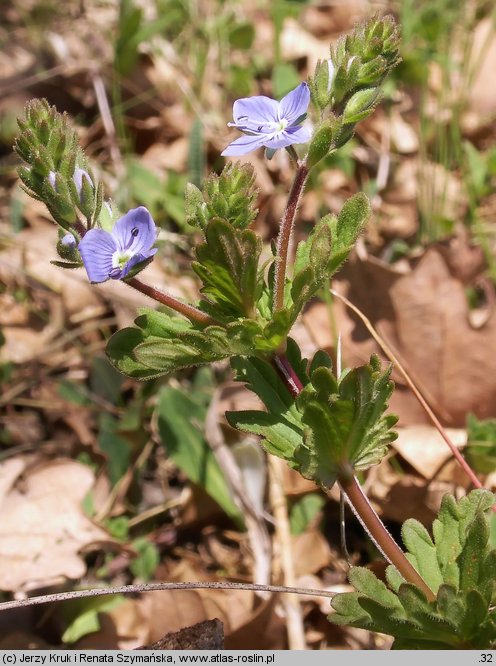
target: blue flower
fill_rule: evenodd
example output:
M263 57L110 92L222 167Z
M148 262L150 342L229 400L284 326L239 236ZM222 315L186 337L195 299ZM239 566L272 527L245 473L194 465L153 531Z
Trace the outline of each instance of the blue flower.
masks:
M307 83L302 83L285 96L280 102L264 96L256 96L235 101L233 107L233 114L234 122L227 124L242 131L246 135L235 140L222 152L222 156L239 156L263 146L273 150L294 144L307 142L310 137L310 129L300 125L306 114L310 100L310 92Z
M100 229L91 229L86 232L78 247L84 265L91 282L98 283L103 282L110 278L115 279L123 279L135 265L153 256L157 250L151 246L155 243L157 232L155 224L149 212L145 207L142 206L131 210L118 220L110 232Z

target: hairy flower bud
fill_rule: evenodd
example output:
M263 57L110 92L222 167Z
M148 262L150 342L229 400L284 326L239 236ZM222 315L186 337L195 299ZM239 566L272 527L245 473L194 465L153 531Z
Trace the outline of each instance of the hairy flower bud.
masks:
M354 124L370 115L380 100L382 94L379 88L371 88L356 92L347 103L343 115L343 121L345 125L350 124Z
M326 120L318 127L311 140L307 157L307 165L310 169L314 166L330 153L335 147L334 141L339 132L340 126L340 120L333 117Z

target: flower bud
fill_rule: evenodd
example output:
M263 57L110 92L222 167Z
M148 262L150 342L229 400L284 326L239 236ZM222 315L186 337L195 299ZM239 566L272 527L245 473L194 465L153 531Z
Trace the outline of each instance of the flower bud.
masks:
M78 242L73 233L68 232L62 236L59 240L57 244L57 251L59 255L62 259L67 260L73 262L80 262L80 258L78 254L77 247Z
M370 89L360 90L353 95L346 105L343 116L343 122L345 125L350 124L354 124L365 118L370 114L381 99L382 94L379 88L368 88Z
M314 166L330 153L331 150L335 148L333 140L339 131L340 125L339 120L333 117L326 120L318 127L311 140L307 157L307 164L308 168L312 168Z
M77 190L80 200L83 194L83 189L84 181L87 181L92 189L95 187L90 176L86 170L80 168L76 168L74 172L73 181Z
M309 84L313 101L316 107L323 111L324 111L331 101L331 93L335 72L335 66L330 58L324 61L319 60L316 65L314 77L309 79Z

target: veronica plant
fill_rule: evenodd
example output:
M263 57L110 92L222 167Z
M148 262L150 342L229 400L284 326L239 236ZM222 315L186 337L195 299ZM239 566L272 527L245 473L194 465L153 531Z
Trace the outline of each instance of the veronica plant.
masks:
M332 620L387 632L397 637L397 646L461 647L494 647L494 553L487 544L487 512L494 499L490 493L474 495L457 505L447 498L434 529L434 543L420 525L411 523L404 527L405 554L387 531L358 484L356 473L380 462L394 437L395 417L385 413L393 384L374 356L368 364L336 374L329 357L320 351L307 363L289 332L305 304L324 287L349 255L370 216L370 204L362 193L350 197L338 214L325 215L296 249L293 265L289 271L289 251L298 206L308 175L318 162L350 141L357 123L371 114L380 99L382 81L398 61L399 35L392 18L374 18L339 40L311 77L279 101L260 96L238 100L233 106L234 126L244 134L226 147L224 155L239 155L264 147L270 158L276 149L287 149L295 163L295 174L271 261L262 261L262 240L250 227L257 215L255 177L252 165L232 163L206 180L203 191L191 184L186 189L186 218L200 236L192 266L201 286L197 304L184 303L136 277L155 256L156 226L143 206L122 215L103 200L103 191L78 144L67 120L42 100L29 103L14 148L25 163L18 171L27 193L45 202L60 230L57 265L66 268L84 267L91 282L117 279L157 300L167 311L142 308L134 326L120 330L108 341L107 354L117 369L131 377L146 379L229 358L235 377L261 397L265 410L228 413L229 422L243 432L258 434L267 453L280 457L327 492L336 481L370 536L390 563L389 590L370 573L353 569L350 577L358 592L335 599ZM467 613L471 604L477 605L477 628ZM313 124L304 124L311 99Z

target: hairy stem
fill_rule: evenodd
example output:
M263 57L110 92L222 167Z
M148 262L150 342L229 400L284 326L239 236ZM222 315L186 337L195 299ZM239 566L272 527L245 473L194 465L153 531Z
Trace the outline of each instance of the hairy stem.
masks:
M142 293L148 296L158 302L178 312L193 322L205 325L212 325L218 323L208 315L190 304L184 303L164 292L152 286L142 282L138 278L134 277L125 281L125 283Z
M389 533L363 491L354 474L351 466L343 466L342 472L338 478L338 482L352 509L364 528L389 562L395 566L407 582L413 583L423 591L429 601L433 601L436 597L420 575L406 557L404 553ZM292 395L297 396L304 388L287 358L283 353L275 356L273 362L287 386Z
M278 586L231 582L205 582L178 582L139 584L114 587L88 589L37 596L29 598L4 602L0 603L0 612L11 609L73 599L119 594L133 594L153 591L174 590L210 589L219 590L245 590L278 593L299 594L320 597L332 598L335 593L327 590L318 590L309 588Z
M338 479L339 484L349 504L366 531L387 560L396 567L406 581L415 585L422 590L429 601L434 601L436 596L406 557L404 553L389 533L363 491L356 478L350 469L349 473L345 471Z
M275 280L274 311L282 309L284 304L284 294L286 271L289 247L292 235L297 209L309 171L304 161L299 165L291 188L286 207L282 219L277 244L277 252L275 270Z

